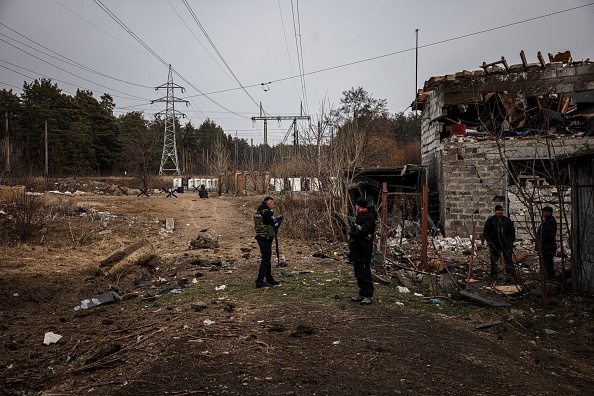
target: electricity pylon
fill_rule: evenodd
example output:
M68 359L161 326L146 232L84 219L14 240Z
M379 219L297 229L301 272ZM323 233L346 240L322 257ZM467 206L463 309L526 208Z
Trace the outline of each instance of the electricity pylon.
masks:
M293 121L292 126L294 134L294 144L296 152L299 145L299 137L296 125L297 120L309 120L312 118L309 116L303 116L303 106L301 106L301 115L289 116L266 116L265 117L261 102L260 105L260 116L251 118L254 124L256 120L264 120L264 144L267 145L268 144L267 139L268 138L267 123L268 120L276 120L280 123L281 120L289 120Z
M151 104L157 102L166 102L166 108L164 112L157 113L156 115L165 114L165 119L164 142L162 157L159 171L159 175L172 171L175 176L180 174L176 144L176 131L175 122L176 116L180 116L185 119L185 114L175 110L175 102L184 102L188 105L188 101L174 97L174 89L181 89L183 94L184 88L173 83L171 64L169 67L169 72L167 84L154 88L158 90L165 87L167 93L165 97L151 101Z

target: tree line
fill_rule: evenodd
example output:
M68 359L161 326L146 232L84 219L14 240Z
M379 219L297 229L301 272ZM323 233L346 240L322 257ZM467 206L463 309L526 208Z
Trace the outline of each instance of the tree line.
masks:
M25 82L20 96L7 89L0 90L0 112L6 121L0 156L0 176L46 176L55 177L74 176L146 175L158 173L163 149L164 120L159 115L148 118L142 112L132 111L119 116L114 115L115 104L112 96L106 93L97 100L91 91L78 89L74 95L68 95L49 79L42 78L29 83ZM299 132L299 145L282 144L272 147L262 144L255 146L249 144L247 140L231 136L212 120L207 119L197 127L190 122L183 124L176 118L176 137L180 170L185 175L217 175L236 170L266 170L283 165L291 168L291 162L299 164L301 156L336 155L347 156L356 166L391 166L420 162L420 129L417 114L388 114L386 101L375 99L361 87L344 92L338 110L323 105L318 120ZM338 153L334 147L342 147Z

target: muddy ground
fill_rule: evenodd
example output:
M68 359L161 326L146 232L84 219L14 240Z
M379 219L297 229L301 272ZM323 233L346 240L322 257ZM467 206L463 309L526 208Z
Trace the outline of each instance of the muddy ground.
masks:
M592 303L587 298L566 293L551 296L546 307L532 297L513 297L509 308L489 308L453 295L437 305L409 294L399 294L395 278L391 285L376 284L375 303L366 307L349 301L357 290L351 267L341 253L345 246L280 239L281 254L289 266L272 269L281 286L259 289L253 287L260 253L253 238L252 211L262 197L214 197L200 200L196 193L181 193L175 198L162 193L150 196L97 194L98 189L88 188L86 193L62 198L71 209L67 215L58 212L48 221L38 242L3 245L0 255L0 395L185 395L194 394L305 395L375 395L392 394L443 395L591 395L594 388ZM105 276L99 264L114 252L142 240L150 242L158 256L148 267L136 268L117 278ZM188 243L207 228L219 235L219 247L188 250ZM76 310L82 300L110 291L116 291L124 301ZM49 331L61 336L58 342L44 345L44 337ZM174 231L165 232L166 218L175 219ZM337 257L314 257L314 253L338 251ZM501 322L479 330L475 326L492 321ZM149 283L136 286L143 273ZM195 306L203 301L208 306L202 310Z

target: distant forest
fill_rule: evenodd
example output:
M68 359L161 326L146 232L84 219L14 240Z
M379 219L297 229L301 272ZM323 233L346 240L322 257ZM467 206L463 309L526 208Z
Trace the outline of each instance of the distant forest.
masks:
M133 111L119 116L112 114L116 104L109 94L103 94L98 101L91 91L78 90L74 96L66 94L47 78L24 84L20 96L9 90L0 90L0 113L5 120L1 141L0 164L0 176L9 174L13 177L26 175L58 177L71 176L105 176L129 174L158 174L163 151L165 120L158 115L149 120L142 112ZM302 152L320 153L319 145L328 145L358 125L366 131L364 135L369 146L384 147L392 151L384 153L385 161L378 163L378 150L374 155L374 164L362 161L360 165L393 166L420 161L420 128L416 115L387 114L385 101L372 99L362 88L345 91L340 110L330 111L308 130L300 132L300 147L289 145L268 146L261 144L254 147L245 140L227 135L219 125L208 119L197 127L188 122L183 125L176 119L176 141L179 169L183 175L205 175L237 170L265 170ZM401 155L394 156L394 151L399 151Z

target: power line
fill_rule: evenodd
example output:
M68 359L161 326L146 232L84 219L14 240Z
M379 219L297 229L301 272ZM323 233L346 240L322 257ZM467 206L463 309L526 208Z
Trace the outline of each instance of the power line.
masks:
M291 73L294 76L294 71L290 54L289 47L287 39L286 30L284 23L284 19L283 19L281 6L280 4L280 0L277 0L279 8L279 13L284 37L285 45L287 52L287 56L288 56ZM303 100L299 95L299 91L297 87L297 82L296 84L295 78L293 78L294 85L297 96L299 99Z
M481 34L497 30L548 17L594 5L594 3L590 3L583 5L535 17L479 31L439 41L420 46L417 48L424 48L433 46ZM375 60L412 51L415 51L415 47L406 49L377 56L346 63L309 72L302 74L305 76L317 74L337 69ZM274 80L268 82L269 84L286 81L287 80L294 79L295 75ZM216 91L204 94L204 95L208 95L233 91L240 88L231 88L224 90ZM261 83L244 86L247 88L256 87L261 85Z
M103 85L92 81L83 77L70 72L45 60L22 49L12 44L5 40L1 39L0 40L3 42L29 55L62 71L70 75L78 78L106 89L108 89L121 94L126 95L132 98L138 98L144 100L145 99L116 90ZM37 74L44 75L39 73ZM12 65L15 66L17 65ZM21 66L16 66L19 67Z
M6 63L10 65L44 77L53 80L69 85L80 88L80 85L76 84L69 83L65 81L54 78L46 75L23 67L4 60L0 59L0 62ZM123 99L148 101L149 99L138 97L133 95L125 94L123 95L129 95L124 97L116 95L110 95L114 97L118 97ZM35 78L31 77L12 69L2 65L0 67L3 67L9 70L26 77L31 80L35 80ZM100 86L107 89L112 89L99 84L83 78L86 82L87 81ZM121 94L122 92L116 90L112 90ZM90 91L93 89L84 88ZM4 41L1 38L0 41ZM74 75L75 76L81 78L81 77Z
M99 0L94 0L95 3L105 12L119 25L130 35L139 43L153 55L153 56L167 67L170 65L164 60L144 42L130 29L107 7Z
M22 37L28 40L58 56L58 57L53 56L26 44L12 38L1 33L0 34L1 35L14 41L26 47L36 51L40 52L45 55L68 64L107 78L115 80L119 82L136 86L144 88L153 88L148 86L134 83L110 76L83 65L68 58L54 51L23 35L11 28L0 22L0 25L8 29Z
M138 42L151 53L154 57L160 61L169 68L171 66L165 61L154 51L145 43L130 29L112 12L106 6L102 4L100 0L94 0L97 5L105 12L119 25ZM194 89L200 93L212 102L218 106L234 114L235 113L215 101L207 95L202 93L202 92L179 73L175 69L171 68L172 72Z
M196 40L210 57L221 70L233 81L233 77L229 75L229 74L218 62L212 55L210 52L198 38L182 17L171 3L170 0L167 0L169 4L179 18L184 24Z
M17 87L11 84L4 82L0 81L0 85L1 84L17 89L22 89L22 87Z
M213 42L203 26L200 22L190 6L186 0L182 0L186 7L205 36L219 57L241 88L256 105L259 106L258 102L254 100L254 98L250 95L227 63L218 49Z
M97 29L123 44L138 52L144 56L146 56L151 57L147 53L143 52L127 43L119 39L108 32L104 30L99 27L70 9L62 4L58 1L56 0L52 0L56 3L65 9L78 17Z
M303 94L303 98L305 105L306 109L306 113L308 113L307 98L306 88L305 83L305 73L303 61L301 41L300 21L299 16L298 4L298 0L297 1L297 20L298 28L297 30L295 19L295 14L293 4L293 0L291 0L291 6L293 21L293 25L295 33L295 39L297 55L300 74L300 78Z

